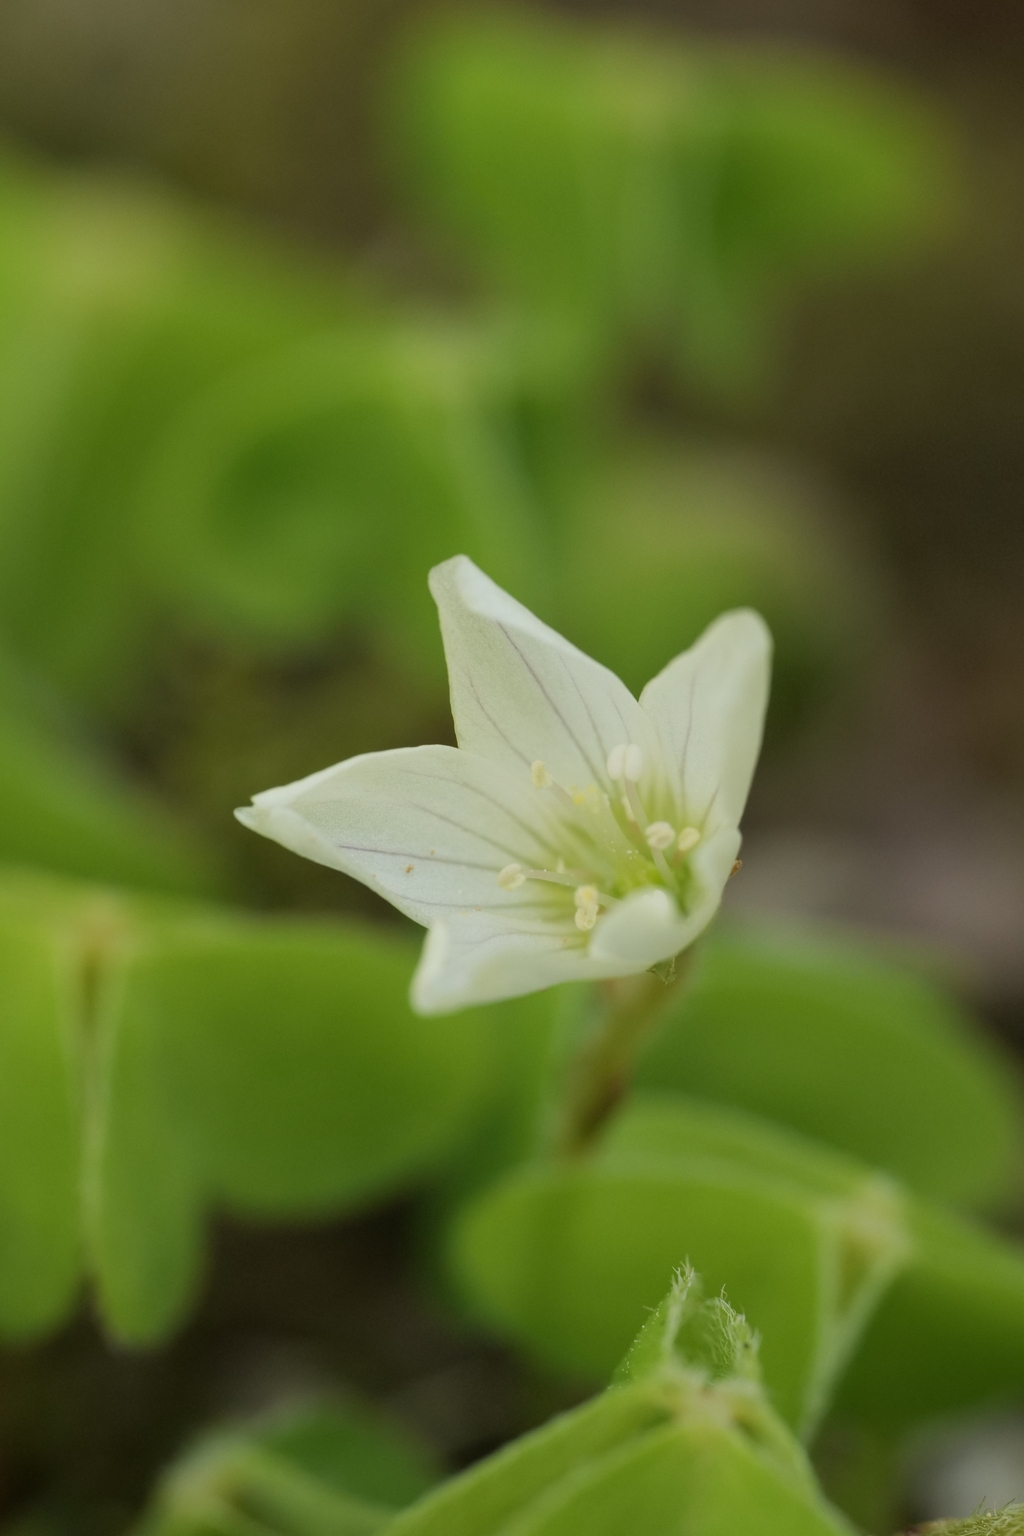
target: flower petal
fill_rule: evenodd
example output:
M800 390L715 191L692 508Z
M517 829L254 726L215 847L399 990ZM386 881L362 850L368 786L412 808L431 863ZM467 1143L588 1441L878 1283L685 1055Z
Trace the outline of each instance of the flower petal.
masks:
M676 657L644 689L639 702L659 732L669 771L676 776L676 791L681 797L680 811L687 821L702 828L706 837L721 826L738 826L759 754L770 679L771 636L762 618L751 610L736 610L718 618L689 650Z
M375 889L412 919L429 927L445 915L491 910L516 921L544 920L565 906L562 889L533 882L510 892L497 884L496 874L511 862L544 867L551 857L552 814L547 798L523 779L478 756L448 746L425 746L358 756L296 782L255 795L252 806L235 813L244 824L300 854L351 875Z
M492 582L466 556L457 556L430 572L430 587L438 606L447 662L456 735L461 747L523 773L538 759L563 788L608 787L607 758L613 746L634 742L645 751L653 768L659 761L657 733L627 688L613 673L577 649Z
M591 941L590 951L594 964L614 966L614 974L624 975L644 970L679 953L686 940L687 921L668 891L658 888L649 888L632 894L600 920Z
M411 988L411 1004L418 1013L433 1015L519 996L568 981L594 979L610 973L594 966L585 947L572 943L570 933L559 933L553 926L549 933L524 933L501 921L495 913L470 914L437 921L429 930Z
M714 917L740 845L740 834L724 827L700 846L690 860L696 889L694 905L684 916L669 893L659 887L635 892L600 919L586 948L580 945L566 922L519 924L498 911L463 912L440 919L431 926L412 985L412 1006L422 1014L437 1014L514 997L568 981L593 981L639 973L683 951L701 934Z

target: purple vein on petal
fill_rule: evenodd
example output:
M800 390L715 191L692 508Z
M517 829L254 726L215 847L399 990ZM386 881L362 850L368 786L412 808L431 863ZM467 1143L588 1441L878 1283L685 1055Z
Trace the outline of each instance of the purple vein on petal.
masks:
M498 627L521 660L522 664L530 674L553 714L561 724L567 735L571 739L584 762L595 779L599 778L598 771L567 720L552 699L539 675L505 626L499 623Z

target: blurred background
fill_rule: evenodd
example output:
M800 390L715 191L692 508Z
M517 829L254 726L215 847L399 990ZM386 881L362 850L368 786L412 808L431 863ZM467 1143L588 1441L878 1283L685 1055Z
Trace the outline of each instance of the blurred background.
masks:
M424 578L429 564L461 550L636 689L724 607L748 602L765 612L778 641L776 694L731 911L848 923L933 954L1005 1038L1024 1043L1024 18L999 0L685 0L442 10L417 0L1 1L0 32L0 859L80 876L277 910L395 916L361 888L242 832L229 813L253 793L361 751L451 738L443 661ZM467 1348L400 1276L408 1223L401 1210L317 1231L222 1226L202 1310L176 1342L150 1357L110 1350L86 1316L50 1343L2 1356L0 1499L13 1516L55 1480L76 1530L118 1530L188 1424L326 1380L349 1380L427 1424L446 1457L464 1462L545 1409L547 1388L484 1347Z

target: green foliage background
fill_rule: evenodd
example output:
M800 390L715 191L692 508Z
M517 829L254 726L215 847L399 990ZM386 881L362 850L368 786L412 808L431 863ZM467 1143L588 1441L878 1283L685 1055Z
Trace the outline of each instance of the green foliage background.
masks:
M635 1088L588 1159L565 1165L549 1149L567 1055L592 1024L592 1001L574 988L426 1022L405 1001L419 937L364 892L243 837L228 814L248 794L356 752L450 737L443 664L424 574L459 550L637 688L725 607L751 603L766 615L778 646L766 772L848 714L901 635L893 574L819 467L779 457L750 425L785 375L790 316L802 295L913 268L955 228L963 197L954 133L934 102L886 72L805 51L624 31L525 13L472 10L397 26L373 108L380 162L401 212L391 259L309 250L124 175L49 165L11 145L0 164L0 1316L14 1398L10 1529L104 1535L134 1526L157 1536L428 1536L733 1536L891 1530L900 1516L900 1447L934 1420L1019 1400L1024 1379L1024 1262L1007 1229L1020 1203L1021 1104L1016 1068L928 959L864 937L726 917L637 1067ZM209 1286L209 1233L225 1222L393 1233L353 1306L352 1330L399 1358L387 1413L316 1377L304 1401L206 1431L146 1496L143 1485L177 1452L181 1426L219 1417L211 1395L153 1428L133 1469L91 1483L47 1447L45 1380L67 1386L66 1340L87 1336L93 1360L127 1349L172 1352ZM494 1456L444 1481L442 1413L402 1409L422 1313L464 1352L498 1360L517 1393ZM826 1449L844 1439L856 1449L837 1470Z

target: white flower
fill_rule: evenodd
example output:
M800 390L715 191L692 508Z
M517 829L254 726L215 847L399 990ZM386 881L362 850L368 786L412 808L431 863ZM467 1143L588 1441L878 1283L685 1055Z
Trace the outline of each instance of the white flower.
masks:
M771 641L761 617L746 609L721 616L690 650L676 657L635 699L615 675L571 645L488 579L468 558L459 555L432 570L429 583L440 613L458 747L426 746L358 756L284 787L264 791L236 815L245 825L312 859L360 879L429 931L412 987L413 1006L428 1015L514 996L566 981L637 974L679 953L699 935L716 911L740 845L739 823L758 755L768 690Z

